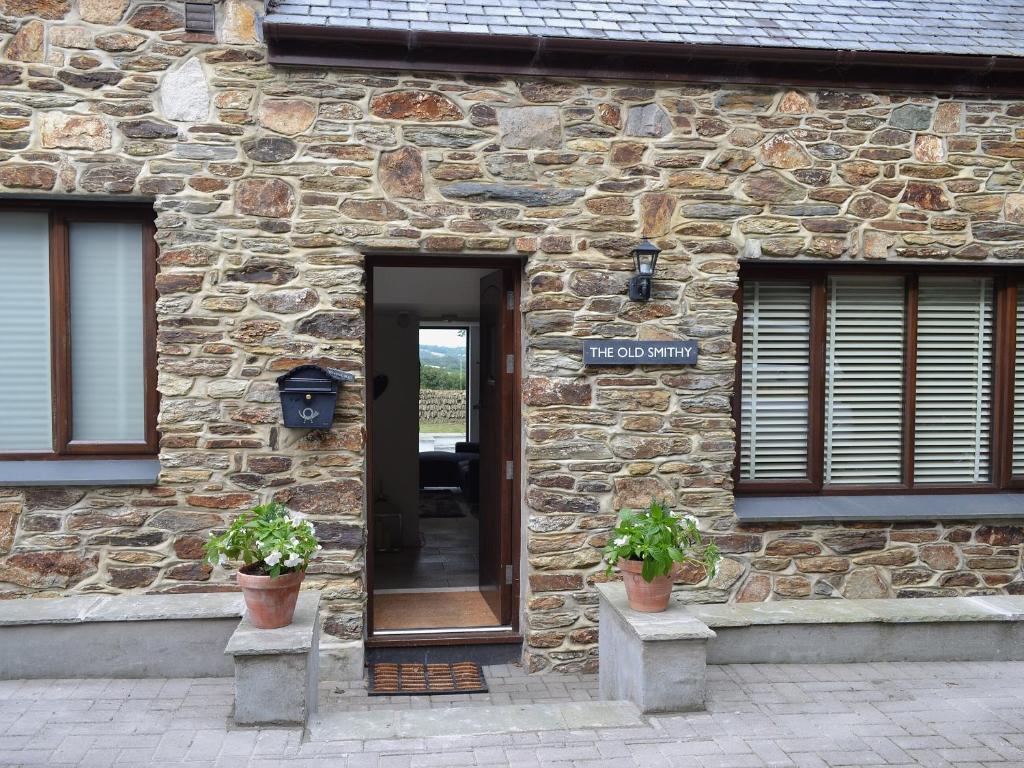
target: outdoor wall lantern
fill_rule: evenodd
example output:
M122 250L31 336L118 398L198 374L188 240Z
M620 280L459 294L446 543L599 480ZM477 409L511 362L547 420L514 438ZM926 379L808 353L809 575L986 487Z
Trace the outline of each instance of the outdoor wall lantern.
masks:
M340 383L354 381L353 374L337 369L310 364L298 366L277 378L277 382L281 401L284 427L323 429L331 427Z
M635 301L648 301L651 297L653 277L658 257L661 251L644 236L641 241L631 252L634 260L636 275L629 280L629 299Z

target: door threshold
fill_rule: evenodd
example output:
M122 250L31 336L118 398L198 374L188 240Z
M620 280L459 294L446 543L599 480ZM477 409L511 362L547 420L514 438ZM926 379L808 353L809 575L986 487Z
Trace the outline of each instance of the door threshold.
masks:
M522 643L524 636L507 626L488 628L463 628L378 631L368 637L365 643L367 648L422 646L473 645L507 644Z
M480 587L411 587L406 588L379 590L374 590L374 595L431 595L436 592L480 592ZM402 632L405 630L382 630L382 632Z
M374 632L374 637L385 636L417 634L443 634L493 632L501 632L508 633L512 632L512 626L496 626L494 627L466 627L444 628L415 629L381 630Z

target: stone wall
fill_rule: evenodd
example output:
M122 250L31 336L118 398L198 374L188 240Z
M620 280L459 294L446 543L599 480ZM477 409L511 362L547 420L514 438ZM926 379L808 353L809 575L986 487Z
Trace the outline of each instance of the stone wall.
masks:
M734 293L739 255L761 253L766 259L927 260L968 263L1024 259L1024 103L932 95L449 76L271 68L256 38L258 2L220 2L217 38L184 34L181 3L138 0L0 0L0 184L5 194L149 198L158 212L161 480L155 488L0 489L0 596L230 589L228 574L200 564L202 538L240 509L271 496L315 518L326 550L311 579L328 597L327 633L352 640L364 631L363 252L518 254L524 258L524 599L528 662L533 670L594 668L600 551L616 510L662 496L699 517L727 556L719 577L694 590L694 599L724 601L800 597L953 594L1017 590L1024 526L955 524L740 527L732 514ZM297 362L323 360L360 377L343 391L334 430L310 434L281 428L273 378ZM696 368L583 370L579 339L588 336L698 339L701 358ZM653 301L627 302L628 250L643 232L663 247Z
M419 393L419 416L420 422L465 422L467 410L466 390L435 390L421 389Z

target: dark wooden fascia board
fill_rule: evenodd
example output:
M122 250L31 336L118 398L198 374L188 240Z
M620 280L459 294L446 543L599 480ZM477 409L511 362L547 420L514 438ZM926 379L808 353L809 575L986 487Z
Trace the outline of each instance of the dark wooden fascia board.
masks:
M1024 95L1024 57L900 53L713 45L694 45L653 42L349 28L265 22L264 31L269 50L269 62L276 65L323 66L384 71L417 71L465 74L566 77L596 80L629 80L921 91L956 94L1015 97Z

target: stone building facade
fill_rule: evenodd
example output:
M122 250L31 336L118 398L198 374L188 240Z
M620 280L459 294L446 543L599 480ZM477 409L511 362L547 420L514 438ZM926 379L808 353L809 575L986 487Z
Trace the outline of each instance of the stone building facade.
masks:
M203 539L240 510L271 496L316 520L325 549L307 581L326 595L324 631L341 642L362 640L365 603L364 253L515 255L523 258L522 632L531 669L574 670L596 666L596 580L605 579L600 550L618 509L662 496L699 519L726 557L715 579L688 572L694 599L705 601L1019 593L1024 521L974 520L966 495L963 522L740 525L733 513L735 304L740 260L992 263L1024 261L1024 100L936 93L560 79L271 66L260 38L261 2L223 0L214 36L185 32L183 3L145 0L0 0L0 188L4 196L149 201L156 212L160 478L152 487L0 487L0 597L230 590L230 574L201 563ZM296 363L319 360L357 375L357 385L344 387L333 430L309 433L282 428L274 378ZM584 369L579 344L584 337L698 340L697 367ZM652 302L626 300L630 250L643 233L663 248Z

